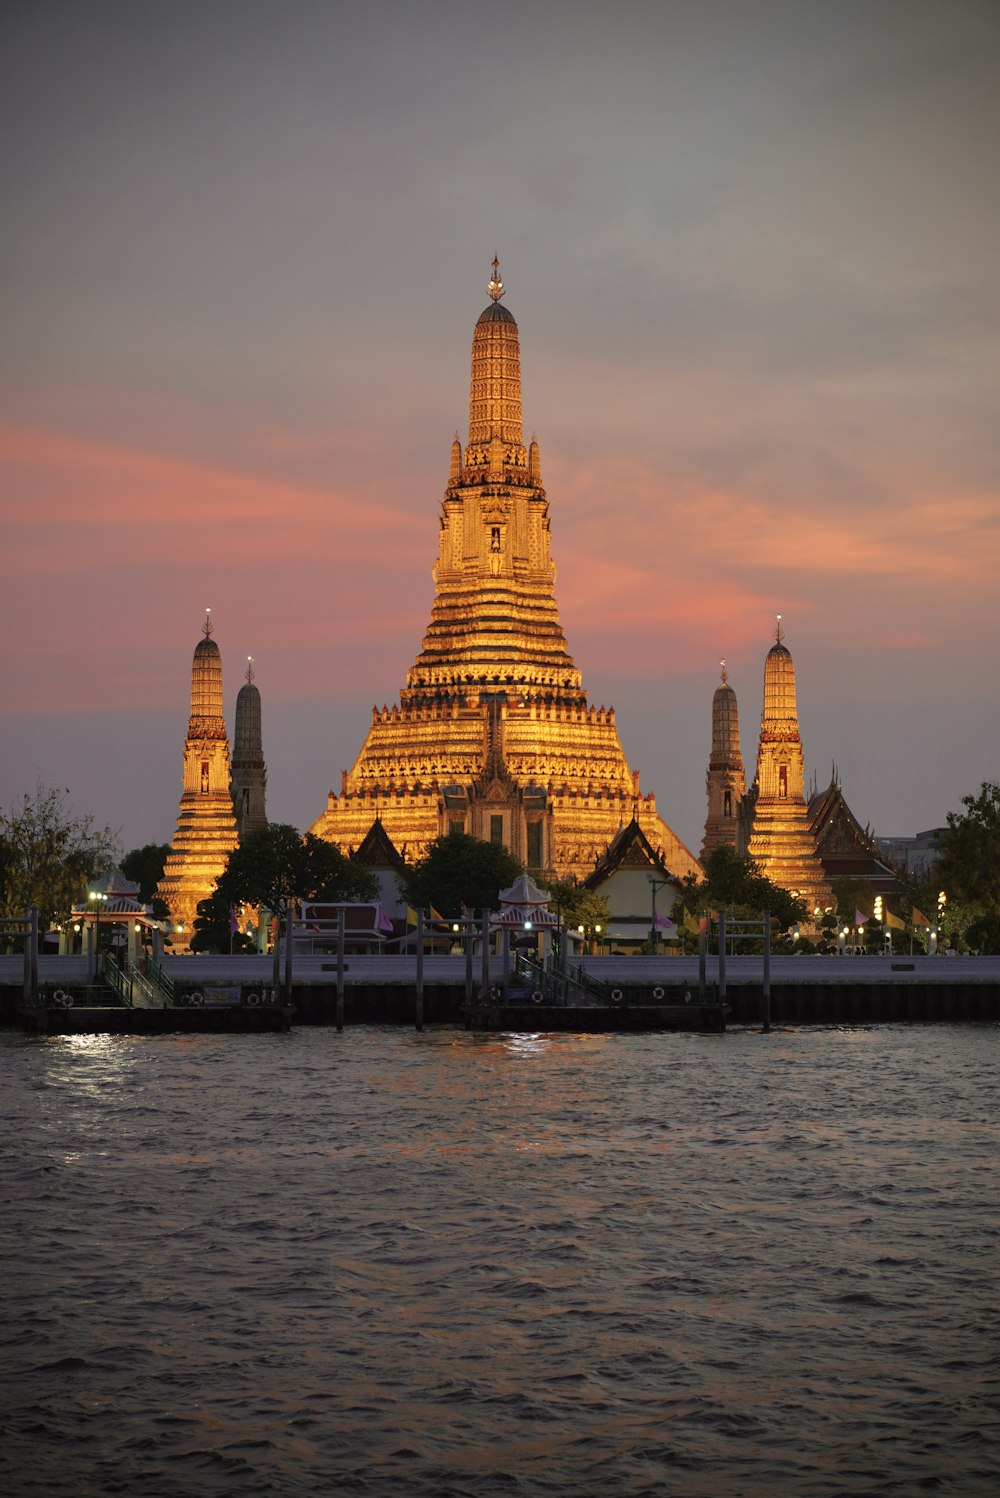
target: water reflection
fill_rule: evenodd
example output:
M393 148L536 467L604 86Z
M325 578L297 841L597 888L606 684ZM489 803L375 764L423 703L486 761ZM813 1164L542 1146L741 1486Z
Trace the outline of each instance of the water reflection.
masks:
M392 1492L404 1498L590 1495L906 1492L937 1485L967 1495L994 1491L998 1475L991 1391L1000 1372L991 1320L997 1294L997 1033L929 1030L793 1032L762 1046L759 1036L477 1036L458 1031L317 1031L274 1037L33 1042L1 1037L9 1263L20 1265L5 1306L5 1334L16 1351L0 1381L6 1415L0 1474L5 1490L69 1498L77 1492L150 1491L172 1498L338 1491Z

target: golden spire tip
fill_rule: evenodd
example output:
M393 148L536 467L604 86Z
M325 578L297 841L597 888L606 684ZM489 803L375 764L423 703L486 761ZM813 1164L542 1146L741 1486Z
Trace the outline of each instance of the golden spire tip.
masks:
M504 286L499 274L499 261L495 253L492 263L492 267L493 275L488 287L489 294L492 301L497 302L504 295Z

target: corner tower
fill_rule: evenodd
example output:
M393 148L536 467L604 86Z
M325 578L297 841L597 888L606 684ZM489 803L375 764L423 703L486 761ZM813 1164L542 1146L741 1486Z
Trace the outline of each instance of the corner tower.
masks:
M830 897L804 797L804 758L797 716L795 672L793 658L785 645L780 614L774 642L765 660L764 693L755 781L748 799L748 851L771 881L806 898L809 908L829 905Z
M745 775L740 743L737 697L729 683L724 659L721 663L721 683L714 693L712 713L712 743L706 782L708 806L701 855L703 860L712 849L722 844L736 848L738 843L739 818L745 791Z
M560 624L555 598L548 497L542 485L538 442L523 443L518 325L502 301L504 287L494 258L487 305L473 331L468 438L464 451L457 435L451 446L448 483L442 501L430 623L397 705L374 709L366 744L311 830L347 850L358 847L378 814L394 844L413 860L440 834L456 829L506 846L533 872L563 876L588 874L617 831L635 816L671 871L681 876L698 868L695 858L657 814L654 796L640 796L638 772L630 770L621 747L613 709L590 705Z
M198 902L210 895L238 838L230 790L229 748L224 719L221 655L212 634L210 611L206 610L203 637L195 648L192 666L189 723L183 751L183 780L176 832L156 894L167 903L173 925L183 925L183 939L175 944L176 949L186 948L192 932Z
M267 826L266 805L266 768L262 750L261 697L254 680L253 657L248 657L246 679L238 694L236 706L231 776L231 795L240 839Z

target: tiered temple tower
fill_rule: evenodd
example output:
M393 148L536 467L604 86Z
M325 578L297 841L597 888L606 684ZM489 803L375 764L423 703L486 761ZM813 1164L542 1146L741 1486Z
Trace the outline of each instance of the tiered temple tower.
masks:
M723 844L736 848L738 844L739 817L745 790L745 775L740 743L737 698L734 690L728 683L725 659L721 663L721 683L714 693L712 715L712 744L706 783L708 806L701 856L703 860L712 849Z
M198 902L210 895L238 839L230 787L230 755L224 719L221 656L212 634L210 611L206 611L203 637L195 648L192 667L189 723L183 753L183 783L176 833L156 894L167 903L174 926L183 925L183 937L174 939L174 949L184 950L191 936Z
M487 304L473 334L468 445L463 450L457 435L452 445L449 479L443 498L431 622L397 706L376 709L361 754L310 830L347 850L361 843L377 814L394 843L413 860L440 834L456 829L505 845L535 873L585 876L618 830L635 816L671 871L681 876L698 868L696 860L657 813L654 796L640 794L638 773L628 768L612 708L590 706L561 628L555 599L548 499L541 482L539 447L534 437L526 449L522 436L519 335L514 316L499 303L504 290L495 259Z
M260 693L254 681L253 658L249 656L246 679L237 696L231 777L231 795L240 839L267 826L266 805L266 768L262 750L261 705Z
M804 794L804 759L797 715L794 661L785 644L779 614L774 642L765 660L764 695L755 781L746 803L745 817L749 833L747 850L773 882L805 898L810 910L830 904L830 893L819 857Z

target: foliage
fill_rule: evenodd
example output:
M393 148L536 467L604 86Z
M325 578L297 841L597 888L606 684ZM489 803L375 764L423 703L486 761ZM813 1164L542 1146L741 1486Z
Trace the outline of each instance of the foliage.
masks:
M433 905L442 915L452 919L460 916L463 904L468 912L497 909L499 890L510 886L523 871L521 863L503 845L482 841L462 832L452 832L439 837L430 844L425 857L403 871L400 881L408 903L415 908L429 909Z
M860 910L864 914L870 916L874 911L875 891L874 885L869 881L858 877L841 876L830 881L839 921L853 926L856 912Z
M225 953L234 952L252 952L256 949L253 940L242 932L232 930L232 907L230 903L216 894L198 902L193 936L190 945L193 952Z
M142 847L131 850L123 857L120 867L125 876L139 885L139 897L142 902L153 905L153 915L159 919L165 919L170 915L166 902L156 896L155 892L163 875L166 860L171 850L170 844L147 844Z
M229 907L243 904L263 907L283 919L290 906L305 900L346 901L368 901L378 898L378 882L369 871L350 861L332 844L309 833L302 836L292 825L274 823L248 835L230 855L225 870L216 883L215 893Z
M145 903L150 902L162 877L167 857L171 851L170 844L149 844L130 850L121 860L120 868L126 877L139 885L139 899Z
M558 914L561 927L573 931L582 926L589 935L598 924L606 931L610 918L610 911L606 899L580 887L570 879L549 881L539 880L539 886L549 894L549 910Z
M73 904L85 897L88 880L113 868L118 852L118 835L109 828L95 828L92 816L75 816L67 801L69 791L38 786L33 795L27 795L0 817L0 913L6 917L19 917L30 907L38 908L40 931L68 918Z
M988 912L1000 916L1000 783L983 782L978 795L969 795L963 798L964 813L948 813L946 828L939 839L940 852L932 878L947 892L949 900L980 901Z
M756 861L726 845L719 845L708 854L704 862L705 878L700 882L691 874L685 879L683 891L674 903L674 920L681 924L686 910L692 916L705 909L722 909L741 918L753 918L767 909L778 931L785 931L808 916L806 902L769 880L762 872Z

